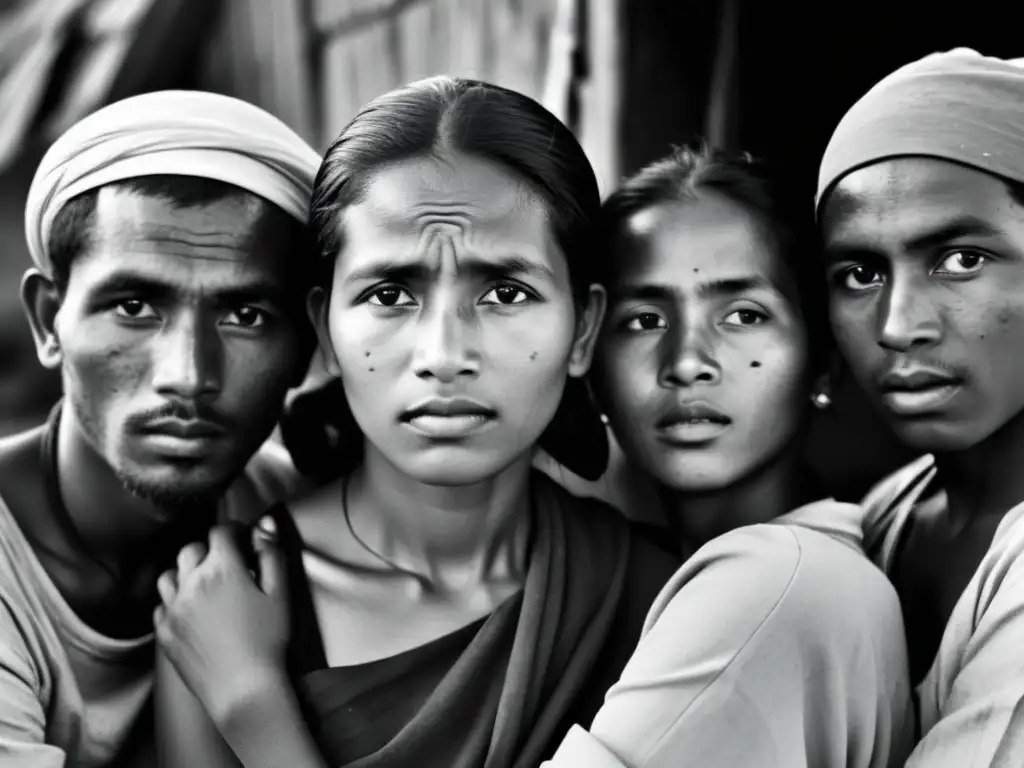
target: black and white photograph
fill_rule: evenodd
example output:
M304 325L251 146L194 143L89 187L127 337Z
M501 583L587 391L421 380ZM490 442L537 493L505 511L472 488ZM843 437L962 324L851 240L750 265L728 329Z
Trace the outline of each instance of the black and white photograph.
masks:
M1014 3L755 0L0 0L0 768L1024 768L1024 37Z

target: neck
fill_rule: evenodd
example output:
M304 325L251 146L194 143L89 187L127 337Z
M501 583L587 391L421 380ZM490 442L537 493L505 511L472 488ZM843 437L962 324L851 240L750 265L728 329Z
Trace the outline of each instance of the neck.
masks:
M353 475L349 485L348 506L352 528L369 549L389 562L439 590L454 590L477 583L495 581L520 581L525 577L530 521L530 456L524 456L497 475L480 482L463 486L439 486L422 483L403 473L368 444L364 463Z
M671 526L684 545L684 552L696 549L716 537L742 526L768 522L815 499L815 490L809 482L797 449L793 446L764 466L728 487L701 493L684 493L665 488L661 491Z
M115 567L120 575L130 578L139 572L158 573L170 566L181 547L194 538L195 525L186 526L180 521L195 520L197 515L174 515L131 493L84 436L70 408L64 408L59 424L56 457L58 483L62 501L73 524L95 558Z
M992 515L1002 515L1024 500L1024 473L1021 468L1024 457L1024 412L1015 417L985 440L967 450L935 454L939 482L947 495L949 515L952 519L966 521Z

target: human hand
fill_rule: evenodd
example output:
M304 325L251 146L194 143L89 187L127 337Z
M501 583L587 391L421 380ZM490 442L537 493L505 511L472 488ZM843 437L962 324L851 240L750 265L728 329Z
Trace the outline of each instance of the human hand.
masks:
M286 677L286 652L290 629L286 572L283 556L273 540L273 519L265 518L252 534L258 565L258 577L248 569L231 527L217 526L210 533L208 546L197 541L184 547L177 557L177 567L161 575L157 583L161 601L154 614L155 637L162 651L216 723L258 693L260 686L275 684Z

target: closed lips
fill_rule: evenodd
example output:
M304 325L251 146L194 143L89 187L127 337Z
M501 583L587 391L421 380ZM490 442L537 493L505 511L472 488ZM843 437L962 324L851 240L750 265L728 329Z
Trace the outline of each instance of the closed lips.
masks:
M401 417L403 421L410 421L422 416L443 417L462 417L473 416L483 418L492 418L497 414L494 410L474 401L461 398L453 398L451 399L432 399L419 404L405 411Z
M891 371L882 377L880 381L880 388L884 391L917 391L953 385L960 383L960 379L949 374L931 369L916 368L910 369Z
M719 410L707 403L701 402L679 403L667 410L659 420L656 426L660 428L667 428L678 424L695 423L713 423L725 425L731 423L731 419Z
M219 425L206 421L186 421L175 419L164 419L148 423L142 431L149 434L161 434L186 439L195 439L215 437L222 435L224 431Z

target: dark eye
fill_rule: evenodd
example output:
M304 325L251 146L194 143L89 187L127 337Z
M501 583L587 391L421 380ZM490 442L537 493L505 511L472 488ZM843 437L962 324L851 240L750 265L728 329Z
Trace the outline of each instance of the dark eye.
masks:
M152 307L144 301L131 299L121 301L116 304L115 309L116 314L122 317L133 319L147 319L155 316L156 314Z
M656 313L650 312L643 312L627 319L624 325L625 329L632 332L639 332L657 330L667 328L667 323L661 316Z
M369 297L368 302L374 306L393 307L410 306L416 303L409 294L404 290L395 286L385 286L374 291Z
M246 306L238 309L231 313L228 324L246 328L253 328L262 326L266 321L266 314L261 310L254 307Z
M745 308L735 310L727 315L723 322L729 325L749 326L762 324L768 320L768 316L764 312L749 308Z
M936 271L956 275L962 275L973 274L981 270L987 260L985 256L974 251L963 250L953 252L944 258Z
M503 284L497 286L489 291L480 301L481 304L492 304L509 305L525 303L529 298L526 292L522 289L514 285L508 284Z
M874 287L881 284L883 278L878 269L863 264L859 264L851 267L840 273L841 285L848 290L855 291L859 291Z

